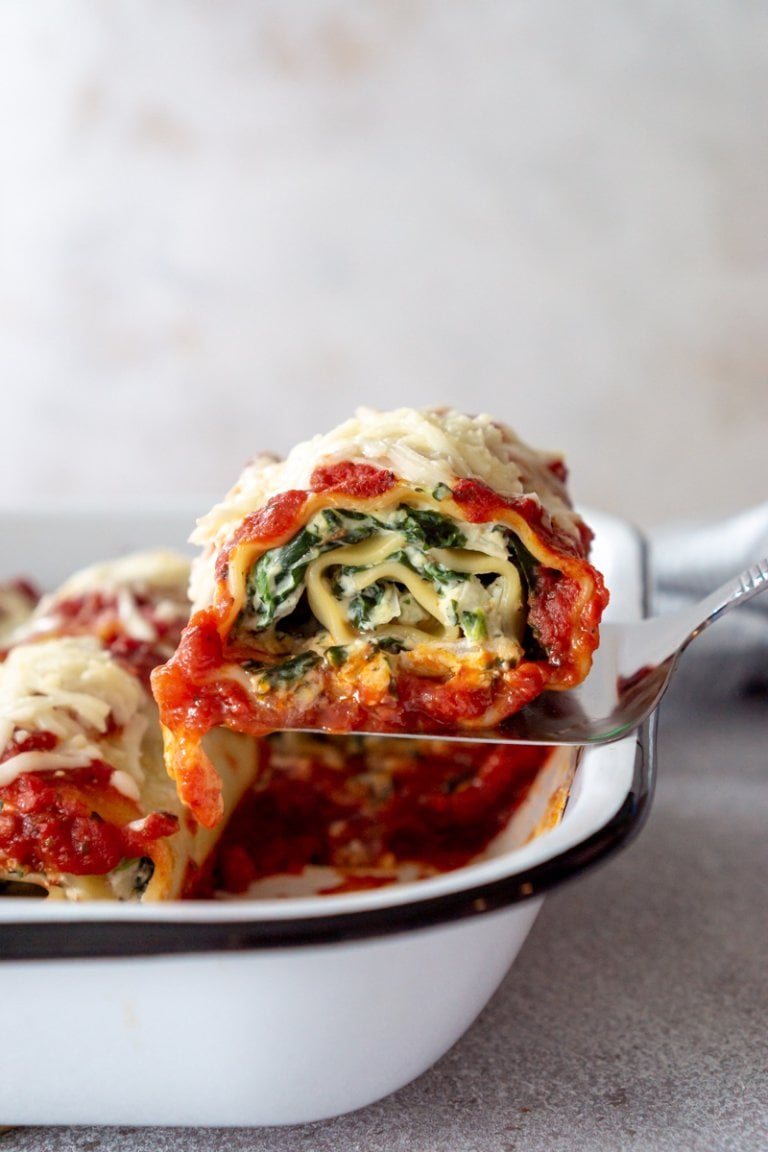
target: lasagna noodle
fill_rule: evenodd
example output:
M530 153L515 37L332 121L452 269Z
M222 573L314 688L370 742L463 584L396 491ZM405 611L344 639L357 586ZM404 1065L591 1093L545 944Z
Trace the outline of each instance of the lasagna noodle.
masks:
M178 897L190 888L216 842L218 832L203 828L186 809L164 767L162 735L156 705L149 690L148 671L174 648L187 615L188 560L173 552L141 553L82 571L45 599L15 633L0 672L0 877L5 894L40 894L76 900L92 898L152 901ZM224 809L231 811L255 775L258 747L253 741L222 730L209 736L208 750L221 778Z
M193 613L177 653L153 678L165 728L168 764L188 802L203 791L215 802L198 813L205 822L219 819L213 771L199 743L205 732L222 726L252 733L303 727L333 731L428 732L496 726L545 689L564 690L580 682L589 670L607 593L588 557L590 533L569 503L561 459L530 450L508 429L485 417L466 417L454 412L402 410L383 414L363 412L338 430L294 449L284 462L262 457L247 468L226 500L203 519L193 539L204 546L192 574Z

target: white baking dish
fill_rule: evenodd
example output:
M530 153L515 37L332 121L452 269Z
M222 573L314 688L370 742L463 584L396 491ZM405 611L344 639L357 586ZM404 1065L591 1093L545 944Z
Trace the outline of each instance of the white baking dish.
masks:
M0 1085L0 1119L6 1124L62 1124L273 1125L315 1120L364 1106L412 1080L442 1055L476 1018L506 973L536 918L544 893L622 846L641 824L652 792L653 724L634 736L581 754L563 821L543 835L511 849L502 837L488 856L462 869L430 879L357 893L173 905L83 904L27 899L0 900L0 961L6 989L4 1025L15 1052ZM193 520L180 514L0 514L4 544L0 577L29 575L51 586L85 563L154 544L182 545ZM612 589L611 617L628 619L642 614L645 600L644 549L635 531L616 519L587 514L597 533L595 559Z

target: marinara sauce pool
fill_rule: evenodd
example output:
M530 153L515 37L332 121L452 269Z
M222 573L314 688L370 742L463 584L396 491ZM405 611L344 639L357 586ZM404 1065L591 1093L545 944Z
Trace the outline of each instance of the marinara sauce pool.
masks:
M421 875L459 868L484 850L523 801L549 753L547 748L364 737L314 736L282 732L266 740L259 784L246 795L228 824L204 876L198 876L189 894L199 897L221 892L243 893L256 881L278 874L300 874L308 865L331 867L339 872L339 886L328 891L352 890L396 881L399 867L416 864Z

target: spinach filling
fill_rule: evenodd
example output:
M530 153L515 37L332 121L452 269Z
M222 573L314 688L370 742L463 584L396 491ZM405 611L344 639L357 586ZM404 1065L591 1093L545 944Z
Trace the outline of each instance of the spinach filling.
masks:
M155 867L151 857L140 857L136 858L124 858L112 872L110 877L113 890L118 899L123 900L138 899L144 894L154 874Z
M250 631L258 632L267 628L278 618L288 614L296 605L303 589L305 576L310 563L326 551L365 540L382 527L372 517L350 510L325 509L284 546L269 550L260 557L249 576L247 587L248 607L242 624Z
M288 638L280 623L290 617L290 632L307 643L328 633L309 610L305 593L307 572L313 562L340 548L349 549L381 535L383 545L376 562L387 569L395 564L434 591L430 604L438 604L440 620L434 621L410 588L390 575L365 579L376 567L376 563L351 563L327 564L324 568L332 597L340 604L350 625L386 651L401 651L404 643L402 635L387 635L389 626L397 634L406 625L428 631L431 625L453 629L455 635L478 643L503 634L499 614L503 582L490 564L488 572L475 570L451 557L488 555L512 564L517 571L524 605L529 599L535 580L536 560L504 525L463 525L434 510L403 505L377 516L348 509L326 508L314 516L290 541L261 555L248 576L246 604L238 621L238 631L251 635L269 632L279 649L281 637ZM288 684L300 678L323 657L311 649L271 667L267 673L272 686ZM333 643L323 655L336 668L346 659L345 646L332 636ZM534 643L526 625L524 645ZM391 553L386 549L386 539L392 539Z

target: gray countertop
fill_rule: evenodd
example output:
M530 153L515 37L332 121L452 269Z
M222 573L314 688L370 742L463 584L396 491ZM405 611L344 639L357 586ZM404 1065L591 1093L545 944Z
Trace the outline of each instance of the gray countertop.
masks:
M663 705L659 736L659 780L653 809L639 837L620 856L550 896L517 962L482 1016L450 1053L426 1075L388 1099L355 1114L307 1126L278 1129L217 1130L117 1128L21 1128L0 1136L1 1152L117 1149L126 1152L227 1149L257 1152L447 1150L451 1152L555 1152L569 1149L762 1152L768 1145L768 694L763 683L749 696L725 702L692 660L682 668Z

